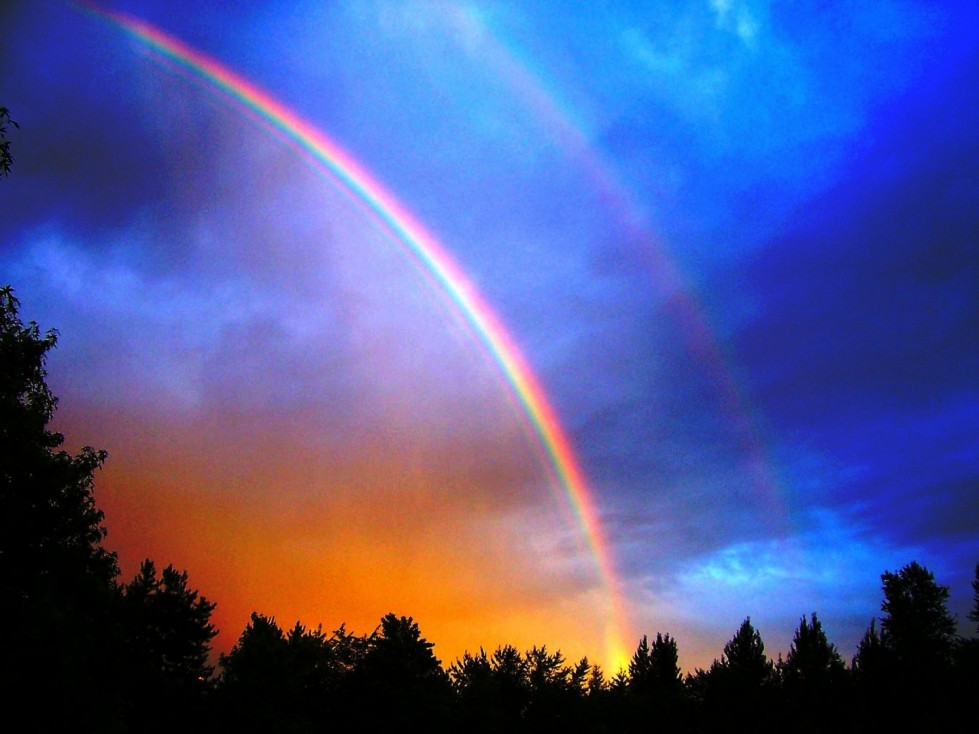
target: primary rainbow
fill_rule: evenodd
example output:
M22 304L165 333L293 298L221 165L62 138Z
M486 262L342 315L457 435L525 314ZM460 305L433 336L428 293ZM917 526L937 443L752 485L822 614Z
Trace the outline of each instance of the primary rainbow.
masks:
M226 94L303 153L313 158L323 172L405 247L414 261L433 279L467 321L501 369L541 445L551 468L582 530L605 587L608 614L605 638L607 659L620 666L629 659L623 643L627 628L611 555L601 533L598 515L588 486L571 445L541 385L506 328L438 240L354 158L312 124L256 86L213 59L144 21L85 3L84 7Z

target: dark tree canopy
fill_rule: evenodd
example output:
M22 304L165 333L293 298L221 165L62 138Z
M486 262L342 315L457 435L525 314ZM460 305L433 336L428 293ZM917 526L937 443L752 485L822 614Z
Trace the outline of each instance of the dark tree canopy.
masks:
M119 587L117 557L101 545L107 533L93 494L94 474L107 455L86 446L76 455L63 450L64 436L48 428L58 402L46 384L46 357L58 340L54 330L42 334L35 322L23 325L12 289L0 288L0 604L8 623L0 637L0 687L11 701L27 696L39 685L59 693L58 705L38 707L34 723L41 730L60 731L69 720L74 730L157 730L200 705L212 670L208 663L209 643L216 633L208 620L214 605L187 586L187 574L168 567L158 579L153 564L147 560L132 583Z
M656 637L651 646L644 634L629 664L629 688L635 694L661 697L670 692L678 690L682 684L682 675L679 668L679 653L676 641L668 634L657 633Z
M415 727L430 728L437 723L439 729L447 724L452 691L448 675L432 651L434 644L422 637L417 623L410 617L387 614L382 619L379 629L371 636L364 657L344 680L341 691L344 707L342 719L351 725L362 725L368 728Z
M881 575L884 597L881 608L884 613L881 623L882 639L904 666L924 672L946 667L950 662L956 639L956 624L947 607L949 592L947 587L937 584L932 573L916 562L912 562L895 573L885 572Z
M642 637L629 664L628 689L629 695L620 707L624 709L621 724L625 730L644 730L652 721L661 729L676 730L683 713L683 681L678 662L679 656L677 643L671 636L658 633L651 645L646 636Z
M975 571L975 577L972 582L973 596L973 603L971 611L969 613L969 619L977 624L977 630L979 630L979 564L976 564Z
M211 641L218 632L209 620L216 605L188 586L188 573L167 566L158 578L153 561L146 558L132 581L124 587L124 596L130 611L130 635L127 641L131 649L137 649L151 666L175 686L197 686L211 678L214 669L208 662Z
M935 730L949 730L956 714L947 701L954 654L958 646L954 620L947 610L948 588L936 583L932 573L916 562L912 562L894 573L885 571L881 577L884 597L881 606L883 613L879 633L874 622L860 643L852 665L857 697L864 702L875 701L876 706L862 708L863 723L893 727L927 728Z
M366 653L368 639L347 633L343 625L327 638L321 628L309 629L298 622L285 634L273 618L252 612L250 621L230 653L221 656L222 675L216 686L222 721L232 730L250 732L315 730L336 718L336 700L342 681L358 665Z
M772 724L773 711L770 705L769 696L774 679L774 666L766 657L764 644L759 633L752 625L749 617L744 620L732 639L725 645L721 659L713 663L710 670L695 677L692 685L702 700L707 729L732 727L738 730L759 730Z
M25 326L19 318L19 303L10 287L0 288L0 425L0 500L4 509L0 516L0 580L19 601L27 603L45 587L65 584L70 579L91 578L109 586L119 574L115 556L100 545L106 533L102 525L103 513L97 509L93 495L93 474L106 458L106 453L85 446L77 456L60 449L65 437L47 429L58 402L47 386L45 365L48 352L56 345L58 333L51 329L43 335L34 321Z
M650 658L650 651L647 636L643 635L632 658L629 663L628 669L629 673L629 685L634 691L638 692L648 688L652 678L652 664Z
M116 556L103 548L103 517L93 498L93 474L105 459L105 453L85 446L76 456L62 449L64 436L47 428L58 402L46 385L45 359L58 340L53 329L42 335L36 323L22 324L18 301L9 287L0 288L0 604L7 622L0 637L0 688L15 701L40 681L64 692L64 710L69 710L81 727L107 723L96 701L115 688L113 666L117 567ZM56 726L57 708L49 707L38 712L37 726Z
M257 695L264 689L268 692L273 689L277 682L285 678L287 642L284 633L273 617L269 617L253 612L249 621L238 640L229 653L221 655L222 683L225 687L238 687L247 695Z
M858 677L867 678L874 678L882 668L886 667L888 663L888 654L877 627L877 619L873 618L867 630L858 644L857 651L852 662L852 670Z
M179 723L192 715L201 716L204 697L210 688L213 669L209 663L210 643L217 631L209 621L215 605L188 586L188 574L169 566L158 576L153 562L148 559L142 563L136 576L122 588L124 616L123 623L127 675L124 685L128 706L128 720L133 728L148 732L169 732L183 727ZM160 701L168 701L167 706L161 706Z
M668 634L664 635L657 633L656 638L652 645L650 652L651 670L657 691L676 691L682 683L682 676L679 666L679 653L677 641Z
M725 645L720 666L729 673L729 677L739 680L747 687L759 687L770 679L773 669L772 664L765 655L765 646L758 631L754 629L748 616L743 622L733 638Z
M800 727L807 725L826 732L838 727L838 722L846 708L849 691L846 681L846 666L835 645L829 641L817 616L814 612L809 622L804 615L796 631L785 661L779 667L785 700Z
M803 616L797 629L782 669L782 674L786 685L802 688L817 689L828 687L840 679L845 670L845 663L834 645L829 641L815 612L811 617L811 623Z

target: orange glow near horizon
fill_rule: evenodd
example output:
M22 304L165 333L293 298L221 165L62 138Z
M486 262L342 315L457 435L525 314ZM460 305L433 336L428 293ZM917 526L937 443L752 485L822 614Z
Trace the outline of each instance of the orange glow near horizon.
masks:
M95 497L109 531L104 546L119 554L122 583L132 578L144 558L188 572L190 585L217 605L211 621L220 631L213 643L214 660L237 642L253 611L273 617L284 630L298 622L330 633L343 623L349 633L370 634L387 612L413 617L445 668L468 652L510 644L522 651L538 646L560 651L570 663L584 657L600 665L608 678L627 665L639 637L623 657L608 657L604 639L602 585L546 489L539 460L510 411L482 412L489 438L484 454L506 459L486 466L470 444L429 454L424 430L416 436L406 461L385 456L381 446L364 443L356 453L323 457L293 441L274 420L252 419L253 430L242 429L229 440L217 418L187 420L106 412L76 399L62 401L54 425L66 435L70 451L85 443L109 449L109 460L96 475ZM640 635L669 632L680 642L681 666L688 671L707 666L721 652L703 638L703 630L675 627L642 629ZM527 492L498 491L498 486L531 486ZM238 416L228 422L250 422Z
M378 468L369 449L339 472L306 464L277 491L264 485L267 474L223 480L207 469L211 452L205 440L186 434L161 457L156 442L175 427L141 428L158 435L115 452L97 478L96 499L106 515L107 547L119 553L123 581L130 579L144 557L188 571L192 586L217 605L212 621L219 629L214 652L227 652L238 639L252 611L275 617L284 629L298 622L330 632L342 624L357 634L370 633L388 611L414 617L445 667L468 651L511 644L524 651L535 645L560 650L571 661L586 656L612 675L626 661L603 656L602 587L592 570L574 571L544 556L518 519L530 512L535 532L566 534L565 522L557 510L542 517L539 505L520 498L501 499L477 488L465 494L433 487L427 475L405 476L395 464ZM532 451L520 451L514 442L515 474L538 471ZM307 472L317 491L305 493L297 479ZM366 484L349 485L358 461ZM302 457L279 455L281 461L302 465ZM287 452L283 447L268 446L269 455Z

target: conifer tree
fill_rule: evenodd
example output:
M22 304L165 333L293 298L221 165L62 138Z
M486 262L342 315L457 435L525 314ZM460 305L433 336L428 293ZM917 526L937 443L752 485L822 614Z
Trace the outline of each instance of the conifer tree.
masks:
M786 659L779 667L786 701L795 719L825 731L840 728L840 720L846 707L846 670L844 662L835 645L829 642L816 613L812 613L810 622L803 616L796 631Z
M895 573L885 571L881 576L884 598L881 608L884 613L881 623L882 638L896 657L900 665L909 672L915 671L923 676L932 676L948 667L956 641L956 624L947 608L949 593L948 587L937 584L932 573L916 562L912 562Z

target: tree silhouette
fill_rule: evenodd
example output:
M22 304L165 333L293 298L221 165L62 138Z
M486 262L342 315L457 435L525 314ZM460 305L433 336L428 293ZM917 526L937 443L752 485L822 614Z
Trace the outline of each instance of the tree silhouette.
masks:
M93 475L107 454L85 446L76 456L61 449L65 437L47 429L58 402L46 385L45 359L58 340L53 329L43 335L34 321L25 326L19 317L19 303L10 287L0 288L0 524L0 603L6 622L0 635L0 687L13 701L27 694L30 687L44 684L62 692L63 707L42 707L34 724L43 729L46 721L65 710L80 727L108 726L108 698L114 698L117 650L113 637L117 599L115 580L118 573L116 556L102 547L105 530L93 496Z
M624 726L631 730L646 729L652 719L659 727L675 731L682 717L683 681L678 662L678 649L676 641L669 634L658 633L651 646L646 636L641 639L629 665L628 690L630 694L628 701L629 711L625 717L629 720Z
M574 699L582 697L584 681L588 666L586 660L584 670L579 667L573 671L565 665L565 659L559 650L553 653L549 653L546 646L534 646L525 655L529 695L525 718L529 729L535 729L546 723L561 725L572 712Z
M895 671L895 661L892 651L885 644L877 628L877 620L874 618L858 645L857 651L852 662L852 677L857 696L858 721L868 727L879 721L882 714L889 723L896 718L893 712L893 706L884 704L892 699L893 695Z
M861 641L852 665L861 721L866 725L929 730L954 727L956 713L949 700L952 688L953 656L958 647L954 621L947 609L948 589L936 583L932 574L915 561L893 573L885 571L881 577L884 596L881 608L884 613L878 634L874 621Z
M773 670L772 663L766 658L764 645L758 631L754 629L748 616L744 621L735 635L724 647L721 666L727 673L730 680L735 681L746 690L759 689L770 681Z
M135 578L124 587L124 595L134 622L130 643L145 651L155 667L168 678L193 686L210 679L213 669L208 663L210 642L218 632L210 622L210 617L216 605L187 586L188 576L187 571L177 571L171 564L157 577L154 563L147 558L142 564Z
M815 611L812 615L811 623L803 616L796 631L784 664L781 669L784 684L790 687L813 689L822 689L832 685L841 678L845 671L845 665L835 645L829 642Z
M26 705L44 693L53 699L31 709L32 725L38 731L196 731L211 730L304 732L329 730L610 731L751 731L774 728L798 731L971 730L979 668L979 640L959 640L947 604L950 592L916 561L882 576L882 620L871 620L848 673L816 614L802 617L785 660L773 667L759 633L747 617L709 669L680 679L677 642L667 634L641 638L627 672L620 671L610 681L584 658L573 664L541 645L522 655L510 645L458 659L446 672L412 618L387 614L371 636L356 636L341 627L329 637L298 622L286 633L270 618L254 613L234 648L221 658L222 676L214 683L208 654L216 631L210 621L215 605L189 586L187 573L168 566L159 574L148 559L129 583L119 586L116 556L101 545L106 533L93 494L93 476L106 454L87 447L74 456L61 448L65 438L48 428L58 402L46 385L45 361L58 336L21 321L18 302L9 287L0 289L0 603L5 623L0 634L0 687L5 703ZM969 619L979 624L979 568L977 564Z
M129 660L129 682L130 720L134 728L143 731L167 731L190 714L201 716L213 669L208 662L211 641L218 632L209 621L215 605L188 586L188 574L167 566L158 578L153 562L146 559L131 582L123 587L126 647ZM161 699L170 702L165 708L159 705Z
M220 686L223 692L234 691L237 706L261 705L278 700L282 697L278 690L287 678L288 663L286 638L274 617L269 617L253 612L248 623L237 641L228 654L222 654L220 660L222 671ZM255 720L256 712L249 710L243 718Z
M498 687L502 714L504 721L515 726L524 716L530 697L527 662L517 649L510 644L496 648L491 659L491 667L494 680Z
M344 709L342 717L346 725L371 730L390 730L395 727L414 729L440 730L448 727L451 714L452 691L447 674L431 650L435 646L421 636L418 625L409 617L389 614L382 618L379 630L370 637L364 657L343 681L340 696Z
M975 706L974 702L977 684L979 680L979 638L973 637L960 640L954 654L953 675L954 679L951 693L952 703L958 723L965 729L967 721L970 726L975 724ZM973 595L973 606L968 616L971 621L979 623L979 563L975 569L975 577L972 583Z
M458 726L464 731L491 732L506 729L512 730L516 727L519 716L508 722L502 699L500 682L495 677L488 655L481 647L479 653L475 655L465 651L462 658L451 664L448 673L453 687L457 694L459 703Z
M18 128L18 124L10 118L9 110L5 107L0 107L0 178L5 177L9 174L10 167L13 161L12 155L10 152L10 141L6 139L8 125Z
M62 434L47 430L58 402L45 383L47 353L56 345L58 333L51 329L42 337L36 322L24 327L19 317L19 303L9 286L0 288L0 402L0 497L5 512L0 513L0 574L5 588L25 602L30 599L38 584L66 581L68 576L91 578L110 586L118 573L116 557L101 546L106 530L102 527L103 513L96 507L92 491L94 471L102 465L107 453L85 446L76 457L58 448L65 442Z
M273 619L253 612L250 621L236 644L228 654L221 657L223 672L217 691L220 704L222 724L230 730L249 732L281 731L292 732L319 730L328 726L335 713L338 684L363 655L365 640L348 634L342 626L328 638L320 628L309 630L298 622L285 634Z
M628 687L633 693L640 694L646 693L651 688L653 679L652 664L647 636L643 635L633 656L630 660L628 668Z
M889 652L885 646L877 629L877 619L873 618L870 625L858 645L857 651L852 662L853 671L858 678L873 678L879 675L881 671L890 665Z
M608 691L609 686L601 666L595 664L590 668L586 685L586 692L588 696L594 698L602 695Z
M977 631L979 631L979 564L976 564L975 571L975 577L972 582L973 596L973 605L971 610L968 615L969 619L977 624Z
M766 658L764 645L759 633L753 627L748 616L743 622L734 636L725 646L721 660L713 663L709 671L694 686L701 688L705 715L708 728L723 727L744 730L758 730L771 724L773 712L771 705L774 665Z
M881 622L882 638L908 672L914 670L930 676L948 667L956 640L956 625L947 608L949 589L936 583L933 574L916 562L912 562L895 573L885 572L881 575L884 597L881 609L885 614Z
M846 670L844 662L835 646L828 641L817 615L813 612L810 624L804 615L797 629L785 661L780 667L786 701L797 724L819 731L839 730L846 706Z

